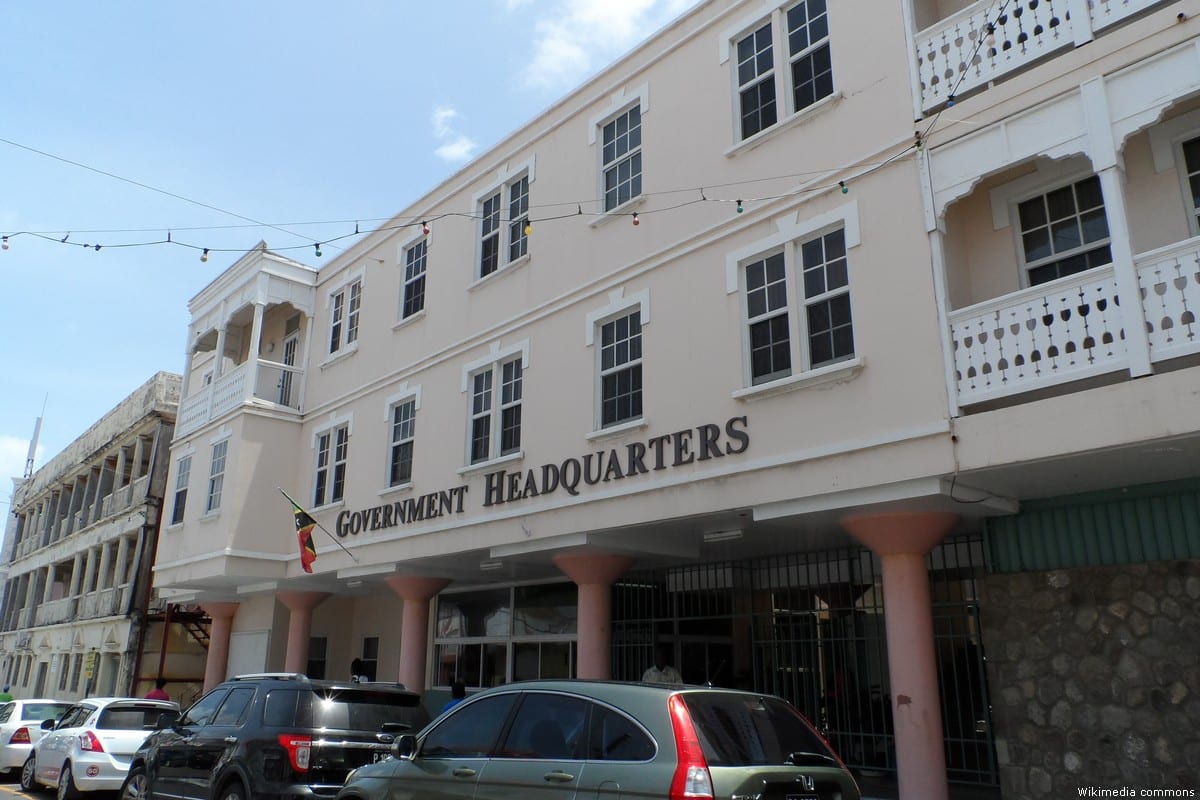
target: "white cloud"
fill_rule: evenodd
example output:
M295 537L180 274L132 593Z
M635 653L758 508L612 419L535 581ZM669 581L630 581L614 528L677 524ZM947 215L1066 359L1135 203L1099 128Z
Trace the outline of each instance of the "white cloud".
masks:
M434 137L442 143L434 151L436 156L446 162L459 163L469 160L478 149L478 142L457 130L457 123L461 118L457 111L450 106L440 105L433 110L430 120Z
M541 20L535 26L536 39L533 58L524 71L524 80L527 85L537 89L560 90L575 85L589 74L617 57L691 6L698 0L566 0L558 13Z

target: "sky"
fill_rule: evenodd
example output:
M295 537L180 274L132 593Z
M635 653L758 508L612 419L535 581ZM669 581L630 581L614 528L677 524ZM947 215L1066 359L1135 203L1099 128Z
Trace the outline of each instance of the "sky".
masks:
M10 247L0 253L0 508L7 512L12 478L23 475L35 420L44 417L34 469L42 466L159 370L182 372L189 300L258 241L297 260L319 266L311 243L379 224L690 7L698 0L339 0L207 0L203 3L62 0L5 3L0 66L0 231ZM168 230L175 245L118 246L165 239ZM198 256L203 246L212 249L206 264Z

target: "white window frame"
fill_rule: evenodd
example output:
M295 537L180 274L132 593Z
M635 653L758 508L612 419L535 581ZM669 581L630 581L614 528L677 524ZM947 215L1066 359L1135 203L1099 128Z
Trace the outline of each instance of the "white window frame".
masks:
M391 467L395 448L406 443L414 445L412 458L415 462L415 420L421 405L421 389L419 385L411 387L404 381L396 393L386 398L384 420L387 437L386 460L384 468L384 493L411 486L413 482L411 463L409 479L392 483ZM395 438L394 415L396 408L408 403L413 403L412 434L398 442Z
M585 333L585 346L594 349L593 362L594 385L593 390L593 429L587 438L595 439L646 426L645 391L645 375L643 369L643 393L642 414L638 417L603 426L602 347L597 345L600 331L603 325L638 311L642 333L651 321L649 288L626 296L624 287L619 287L608 294L608 304L586 314ZM638 359L638 364L644 364L645 352L643 339L642 356Z
M601 207L606 214L643 195L642 123L641 107L639 103L632 103L599 125L599 141L601 193ZM616 173L615 195L614 202L609 206L609 175ZM610 142L606 129L613 127L612 145L615 150L610 160L604 154ZM630 163L628 182L620 179L621 166ZM621 187L629 182L629 197L621 201ZM638 117L636 126L629 124L628 117L636 108ZM617 129L622 118L626 120L624 133L619 133ZM625 150L618 153L616 149L623 137ZM633 129L637 130L636 143L630 141ZM632 169L635 162L637 166L636 173ZM636 180L636 191L632 190Z
M348 276L329 292L327 299L327 307L329 314L329 324L327 340L328 358L332 360L357 350L361 319L362 298L365 287L365 278L364 271L360 270Z
M1184 143L1200 137L1200 110L1195 110L1159 123L1150 128L1148 133L1156 174L1175 169L1179 181L1185 212L1187 213L1189 230L1192 236L1200 235L1200 207L1194 206L1183 147Z
M611 96L608 105L590 118L588 128L588 145L594 148L597 178L596 189L600 214L589 224L594 227L624 214L641 205L646 200L645 185L645 159L643 154L640 174L642 187L638 194L610 209L606 209L605 168L603 140L603 130L605 126L634 107L639 107L639 123L643 130L638 148L638 153L644 153L645 131L645 120L650 111L650 96L648 82L632 87L623 87Z
M185 518L187 497L193 453L189 451L178 455L176 460L175 485L172 495L172 508L170 525L174 526L183 524Z
M348 481L348 454L349 442L353 435L353 416L340 416L333 415L325 426L314 431L311 444L314 468L310 496L314 508L337 505L344 502L346 485ZM339 466L341 467L342 487L342 497L333 498L333 488L337 479ZM344 452L339 459L338 450L338 431L344 431ZM323 438L327 447L328 463L321 465ZM320 482L319 475L322 470L328 470L327 478L323 487L318 491Z
M398 262L400 274L399 279L400 284L398 318L401 323L424 315L428 296L428 266L431 235L419 235L401 245ZM417 310L407 313L409 287L419 280L422 284L421 291L421 306ZM419 248L423 250L421 268L419 275L409 276L410 258Z
M520 406L522 419L521 426L524 427L525 384L529 365L529 339L503 348L494 342L488 355L464 365L460 389L466 398L464 464L459 474L476 471L501 462L523 458L522 444L506 453L501 453L503 410L513 406ZM514 361L520 364L521 398L515 403L504 404L502 396L503 366ZM474 420L486 416L489 420L489 441L487 457L476 461L472 461ZM488 407L483 413L477 414L474 409L475 377L485 373L491 373L491 395Z
M223 495L224 479L228 471L228 445L231 438L231 434L222 432L218 437L210 441L210 468L207 486L204 516L210 516L219 513ZM220 472L217 471L218 461L217 449L221 447L220 462Z
M807 318L807 307L845 293L850 295L853 321L854 266L851 252L862 243L858 204L856 200L821 214L805 217L803 209L775 220L776 233L726 254L726 294L738 294L742 348L742 387L732 392L734 399L753 399L846 377L846 373L857 373L864 364L860 343L855 342L854 355L813 367L811 363L810 333ZM788 342L790 357L790 374L755 383L752 373L750 331L751 323L747 294L746 267L781 251L784 256L785 277L787 284ZM843 234L847 264L847 286L809 298L804 293L801 247L840 228Z
M815 43L811 42L797 53L791 53L788 39L787 16L792 9L801 5L806 5L812 0L786 0L771 3L769 8L744 17L723 31L720 37L719 64L729 64L731 79L731 117L734 146L726 155L736 154L742 144L756 142L787 125L793 119L801 118L826 106L840 97L832 62L832 32L827 29L825 36ZM829 47L832 85L830 92L801 107L796 106L792 64L816 52L822 47ZM754 81L743 85L739 77L737 52L739 43L747 37L753 35L768 23L771 28L772 63L768 79L759 74ZM775 93L776 121L747 136L743 136L741 93L745 87L758 84L765 80L772 80ZM825 15L828 29L829 0L826 0Z
M536 161L534 157L526 161L512 165L506 164L498 170L486 189L475 194L472 199L472 207L477 218L475 246L474 277L476 283L486 280L516 265L525 263L530 257L529 242L531 235L524 232L530 218L529 200L536 177ZM498 206L494 215L497 227L494 232L489 231L487 238L496 237L496 267L486 275L482 273L485 236L485 225L489 222L484 217L484 204L498 196ZM512 217L513 190L524 181L524 212L516 218ZM523 247L523 252L513 257L513 246Z

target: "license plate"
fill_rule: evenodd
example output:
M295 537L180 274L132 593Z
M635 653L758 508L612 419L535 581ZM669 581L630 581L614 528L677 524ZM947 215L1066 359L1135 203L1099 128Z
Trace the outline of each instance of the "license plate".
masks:
M388 751L374 751L372 755L372 763L376 763L387 759L391 757L391 753Z

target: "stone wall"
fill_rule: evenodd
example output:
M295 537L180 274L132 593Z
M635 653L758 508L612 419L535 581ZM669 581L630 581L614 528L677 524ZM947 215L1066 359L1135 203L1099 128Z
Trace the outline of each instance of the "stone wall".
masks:
M982 628L1003 797L1007 800L1077 797L1079 787L1200 790L1200 560L1115 567L1094 567L1033 573L989 575L981 584Z

